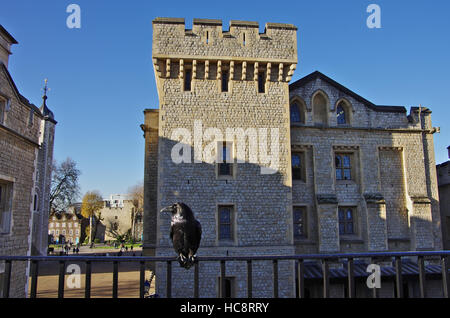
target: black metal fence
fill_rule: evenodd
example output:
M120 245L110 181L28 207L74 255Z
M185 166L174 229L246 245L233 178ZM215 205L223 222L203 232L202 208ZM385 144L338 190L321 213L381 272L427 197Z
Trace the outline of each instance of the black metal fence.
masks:
M305 297L305 261L315 260L321 264L322 273L321 277L323 294L326 299L330 296L330 272L329 265L338 261L345 261L346 267L347 295L350 299L355 297L355 260L369 259L374 263L380 260L384 262L389 259L393 262L395 270L395 281L396 297L403 298L403 287L402 259L416 259L418 269L420 297L425 298L426 281L425 260L431 259L440 263L443 297L449 298L450 287L449 272L449 265L450 251L425 251L421 252L358 253L336 254L316 254L281 256L214 256L198 257L194 267L194 297L199 298L199 262L220 262L220 297L225 297L226 262L242 262L247 264L247 297L251 299L253 294L252 271L252 264L256 261L272 261L273 298L277 298L279 294L278 269L278 262L288 260L295 261L297 274L296 276L298 289L297 297L301 298ZM85 280L85 298L91 298L91 270L93 262L109 262L113 263L112 282L112 298L118 298L118 287L119 263L126 262L139 262L140 273L139 296L144 299L145 293L144 287L146 264L151 263L166 263L166 297L170 298L172 294L172 263L177 260L173 257L83 256L0 256L0 261L5 261L3 283L3 298L9 297L12 268L14 262L30 262L30 275L31 279L30 298L36 298L37 292L37 283L39 275L39 263L51 261L59 262L58 297L64 298L65 269L67 263L72 262L85 263L86 267ZM373 297L377 297L377 289L373 287Z

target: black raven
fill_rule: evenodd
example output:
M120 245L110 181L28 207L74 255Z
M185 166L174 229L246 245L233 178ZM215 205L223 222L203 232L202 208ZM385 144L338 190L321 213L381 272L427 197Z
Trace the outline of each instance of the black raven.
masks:
M202 232L200 221L196 220L192 211L186 204L178 202L161 210L160 212L172 212L170 231L170 236L174 248L178 255L178 259L180 266L189 269L194 264L197 250L200 244Z

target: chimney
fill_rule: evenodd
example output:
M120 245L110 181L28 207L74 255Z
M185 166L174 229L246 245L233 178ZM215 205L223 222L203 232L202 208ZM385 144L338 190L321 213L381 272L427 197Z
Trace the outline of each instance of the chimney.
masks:
M2 63L8 68L9 57L12 53L11 52L11 48L12 44L18 44L18 43L7 31L0 23L0 63Z

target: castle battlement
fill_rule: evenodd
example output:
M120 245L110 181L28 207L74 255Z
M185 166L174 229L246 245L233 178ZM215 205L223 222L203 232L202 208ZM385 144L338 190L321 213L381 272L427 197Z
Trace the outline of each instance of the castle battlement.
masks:
M195 78L210 78L210 70L216 74L213 78L220 76L221 69L228 69L233 75L235 68L240 70L239 79L246 80L256 79L255 70L264 70L269 80L290 82L297 63L297 29L293 24L266 23L264 33L259 33L259 22L231 20L229 24L229 30L223 30L222 20L204 19L193 19L193 29L186 29L184 18L156 18L153 22L153 61L158 77L164 78L183 77L184 68L191 68ZM197 73L197 69L201 70L201 76Z

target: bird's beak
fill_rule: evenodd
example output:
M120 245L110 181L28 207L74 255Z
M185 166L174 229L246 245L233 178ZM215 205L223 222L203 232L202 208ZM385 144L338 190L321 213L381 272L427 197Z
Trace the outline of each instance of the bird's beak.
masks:
M173 207L171 206L167 206L169 207L166 207L160 210L160 213L171 212L173 211Z

